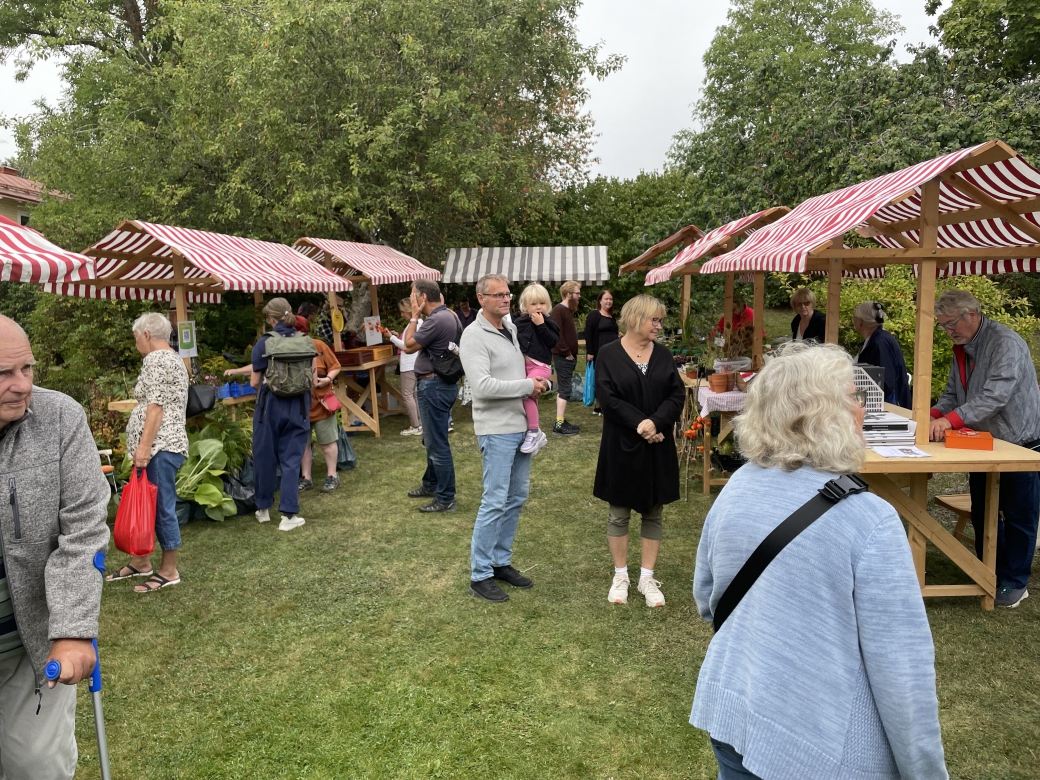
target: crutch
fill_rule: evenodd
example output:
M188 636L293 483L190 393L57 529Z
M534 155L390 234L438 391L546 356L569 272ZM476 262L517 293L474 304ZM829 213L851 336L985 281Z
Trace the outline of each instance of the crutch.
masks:
M89 687L92 697L98 746L100 767L102 780L111 780L106 733L103 714L101 697L102 681L97 639L91 640L95 653L95 667L90 679ZM58 680L61 673L61 665L59 661L50 661L45 668L45 675L48 680ZM101 551L94 556L94 565L103 577L105 570L104 562L105 553Z

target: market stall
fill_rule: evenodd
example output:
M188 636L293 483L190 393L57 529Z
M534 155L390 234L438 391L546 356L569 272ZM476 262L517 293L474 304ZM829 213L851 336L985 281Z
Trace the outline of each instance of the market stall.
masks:
M42 284L61 282L85 282L94 277L94 262L92 258L64 250L49 241L38 232L0 215L0 281Z
M995 572L999 472L1040 470L1040 453L999 441L993 451L956 450L928 442L936 280L939 275L980 274L1036 270L1040 249L1040 172L1001 141L991 141L906 168L879 178L807 200L782 219L759 230L732 251L705 263L700 272L824 272L828 273L827 342L837 342L842 273L877 273L890 264L914 264L917 277L917 304L912 391L913 409L900 412L916 421L916 442L929 458L883 458L870 451L863 471L875 492L890 501L904 516L924 596L981 596L983 608L992 609L996 589ZM935 472L987 472L988 476L983 558L981 562L927 512L927 476ZM925 549L929 540L973 580L973 585L926 585L924 577ZM880 246L857 249L846 245L843 238L851 229L871 238ZM902 493L902 483L909 482L910 497Z
M557 285L569 280L592 285L602 285L608 281L607 248L603 246L584 246L580 247L473 247L448 249L443 278L444 283L461 284L475 284L478 279L489 273L503 274L512 282L537 282Z

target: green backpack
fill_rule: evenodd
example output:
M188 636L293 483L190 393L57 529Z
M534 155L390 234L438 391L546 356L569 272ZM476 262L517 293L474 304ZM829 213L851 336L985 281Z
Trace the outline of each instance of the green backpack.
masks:
M276 395L282 397L296 397L311 391L313 384L313 359L317 354L312 339L305 334L299 333L287 337L273 331L266 342L264 355L269 361L265 375L268 387Z

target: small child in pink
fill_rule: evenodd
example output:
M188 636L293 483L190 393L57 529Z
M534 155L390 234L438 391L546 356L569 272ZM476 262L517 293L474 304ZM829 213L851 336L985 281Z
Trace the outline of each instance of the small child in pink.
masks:
M527 378L550 378L552 371L552 349L560 338L559 326L546 315L552 303L548 292L541 284L532 283L522 291L519 301L520 315L513 320L517 330L518 346L525 357L526 373ZM539 417L537 401L527 396L523 402L528 421L528 430L519 451L526 454L536 454L547 442L547 438L539 427Z

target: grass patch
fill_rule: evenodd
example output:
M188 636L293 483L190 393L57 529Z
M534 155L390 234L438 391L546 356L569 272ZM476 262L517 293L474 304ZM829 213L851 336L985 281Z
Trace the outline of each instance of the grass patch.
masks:
M626 608L605 601L612 573L605 537L606 507L590 496L602 422L579 404L570 405L567 417L583 428L579 437L556 437L533 462L531 498L523 513L515 547L515 564L536 580L532 591L511 591L507 605L490 606L467 595L470 532L480 498L480 462L468 408L456 407L456 432L451 438L457 469L459 513L422 516L404 492L418 485L425 463L419 439L399 436L405 417L386 418L383 437L354 436L360 466L344 475L337 494L303 494L304 527L287 534L243 516L220 523L196 521L183 529L182 585L142 597L131 592L134 580L105 585L101 637L109 747L115 778L508 778L685 779L717 776L707 737L687 724L697 673L712 633L697 615L690 591L697 540L710 500L691 484L690 500L666 508L664 544L656 571L669 605L651 612L636 593ZM943 735L952 778L1036 778L1040 740L1040 598L1030 598L1019 609L983 614L975 598L927 602L936 644ZM89 697L83 689L79 703L80 778L99 777ZM638 566L638 543L633 541L629 565Z

